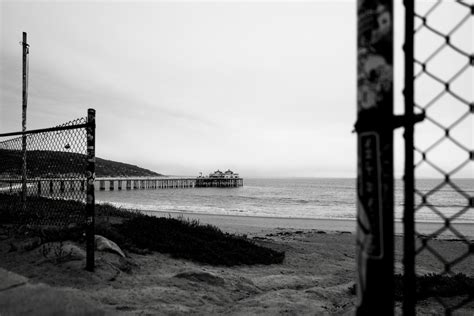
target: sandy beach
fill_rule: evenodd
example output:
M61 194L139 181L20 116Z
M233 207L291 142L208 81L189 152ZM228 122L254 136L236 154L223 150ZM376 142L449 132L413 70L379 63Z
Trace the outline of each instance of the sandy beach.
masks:
M11 240L4 235L0 244L0 267L26 277L32 284L43 283L70 293L111 314L156 315L196 314L201 315L223 314L232 315L313 315L328 314L333 315L352 314L357 299L351 291L355 281L355 248L354 235L349 228L336 231L329 229L324 221L311 221L321 226L313 227L279 228L280 220L257 219L245 217L231 218L224 216L206 216L200 221L216 224L224 231L246 235L257 243L286 253L283 264L229 267L212 266L173 258L166 254L154 253L142 255L126 252L126 259L110 253L96 251L96 272L91 273L84 270L85 262L81 257L59 263L46 259L39 248L11 250ZM448 258L456 258L467 251L466 244L453 240L432 240L431 246ZM419 274L438 273L443 266L438 260L428 253L422 253L417 258L417 270ZM445 314L433 298L418 303L418 315ZM453 271L474 276L474 263L472 256L454 267ZM402 238L396 237L396 273L402 272L401 257ZM473 304L461 310L461 314L472 315L474 308ZM400 312L400 302L397 302L397 311Z
M269 217L222 215L195 213L171 212L144 212L149 215L161 217L182 217L199 220L200 222L217 226L230 233L241 234L255 233L267 229L285 228L311 230L323 230L327 232L345 232L356 233L356 222L352 219L326 219L287 217ZM428 235L438 231L443 227L444 223L438 222L416 222L416 231L421 234ZM453 222L453 227L460 233L470 239L474 239L474 223ZM401 221L396 221L394 229L396 235L403 235L403 225ZM451 230L447 230L442 233L440 237L446 239L450 239L456 237Z

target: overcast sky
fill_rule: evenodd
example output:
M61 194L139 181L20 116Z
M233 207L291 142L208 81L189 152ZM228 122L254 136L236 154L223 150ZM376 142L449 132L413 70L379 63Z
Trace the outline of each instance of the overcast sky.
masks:
M164 174L192 175L230 168L247 177L313 176L318 177L356 177L356 137L351 132L356 115L356 1L315 1L297 3L249 2L161 2L69 1L39 2L3 1L1 5L0 111L0 132L21 130L21 31L27 31L30 47L30 69L28 111L28 128L48 127L85 115L89 106L97 110L97 156L135 164ZM397 81L401 80L400 71L396 69ZM398 153L397 160L400 164L402 157ZM404 35L397 32L397 39Z

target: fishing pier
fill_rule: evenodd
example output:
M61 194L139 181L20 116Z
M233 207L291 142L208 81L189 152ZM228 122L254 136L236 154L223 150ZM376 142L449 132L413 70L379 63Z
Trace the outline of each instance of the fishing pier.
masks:
M192 188L196 187L196 178L179 178L169 177L165 178L161 177L155 178L148 177L146 178L138 177L136 178L96 178L95 182L99 184L98 188L102 191L107 190L113 191L114 190L156 189L179 188Z
M93 180L95 189L102 191L127 190L148 189L191 188L234 188L243 186L243 179L237 174L229 170L224 173L218 170L208 176L190 177L168 177L164 176L154 177L98 177ZM28 188L29 195L36 195L41 196L51 194L68 192L73 191L85 191L87 187L87 180L76 175L63 175L62 177L46 178L42 177L36 178L30 178L25 181ZM0 192L11 193L21 192L22 188L22 179L18 178L14 179L10 178L6 179L0 179Z
M207 187L222 188L240 187L243 186L243 178L219 178L201 177L193 178L171 177L148 177L146 178L96 178L95 182L99 184L98 188L102 191L107 190L113 191L114 190L151 189L185 188L203 188Z
M219 188L226 188L239 187L243 186L243 178L219 178L199 177L195 178L187 177L99 177L94 179L94 184L95 188L101 191L152 189L166 189L189 188L206 188L210 187ZM63 178L31 178L27 180L28 194L42 196L50 194L61 193L72 191L85 191L87 187L86 179L69 178L65 177ZM0 192L10 193L21 192L22 179L0 179Z

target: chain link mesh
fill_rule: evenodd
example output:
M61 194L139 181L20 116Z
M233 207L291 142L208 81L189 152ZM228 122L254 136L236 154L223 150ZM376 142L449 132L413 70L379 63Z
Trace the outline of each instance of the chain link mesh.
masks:
M71 127L78 126L78 128L38 132L40 133L26 133L26 179L26 197L23 201L22 168L23 161L22 146L22 136L6 140L0 142L0 221L6 223L61 226L67 226L82 225L85 221L87 149L86 128L82 126L87 123L87 118L80 118L63 124L57 127Z
M415 112L425 113L425 121L417 125L415 131L415 222L435 221L440 223L438 228L428 234L415 232L417 242L415 259L424 256L430 257L437 272L442 275L451 275L464 272L466 267L474 266L474 166L473 133L474 101L473 95L474 83L474 41L473 26L474 4L466 1L437 1L415 1L415 18L414 43L415 47L414 70ZM451 314L455 310L474 302L474 292L472 294L456 298L447 298L440 295L435 298L446 314ZM445 239L449 236L459 241L462 245L448 253L437 247L436 239ZM416 271L419 277L424 271ZM434 179L422 179L428 177Z

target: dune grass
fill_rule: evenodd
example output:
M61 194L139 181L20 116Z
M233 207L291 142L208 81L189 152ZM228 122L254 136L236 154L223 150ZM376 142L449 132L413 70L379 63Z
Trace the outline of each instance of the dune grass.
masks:
M160 217L149 216L137 211L123 209L106 204L96 204L95 211L96 217L95 233L110 239L126 250L139 253L155 251L168 254L175 258L181 258L212 265L221 265L225 266L261 264L275 264L280 263L284 260L285 254L259 245L254 241L244 237L225 233L215 226L202 224L195 220L190 220L182 218ZM76 201L58 200L49 199L42 197L30 198L27 212L17 212L18 203L14 204L7 204L9 196L0 194L0 217L3 223L14 223L29 231L29 236L38 235L45 241L72 240L84 242L84 204ZM21 214L20 218L15 214Z
M195 220L170 218L142 215L132 217L118 224L97 223L96 233L115 240L124 247L131 250L135 248L167 253L176 258L182 258L213 265L231 266L245 264L268 264L281 263L284 258L284 253L260 246L246 238L225 233L215 226L201 224Z

